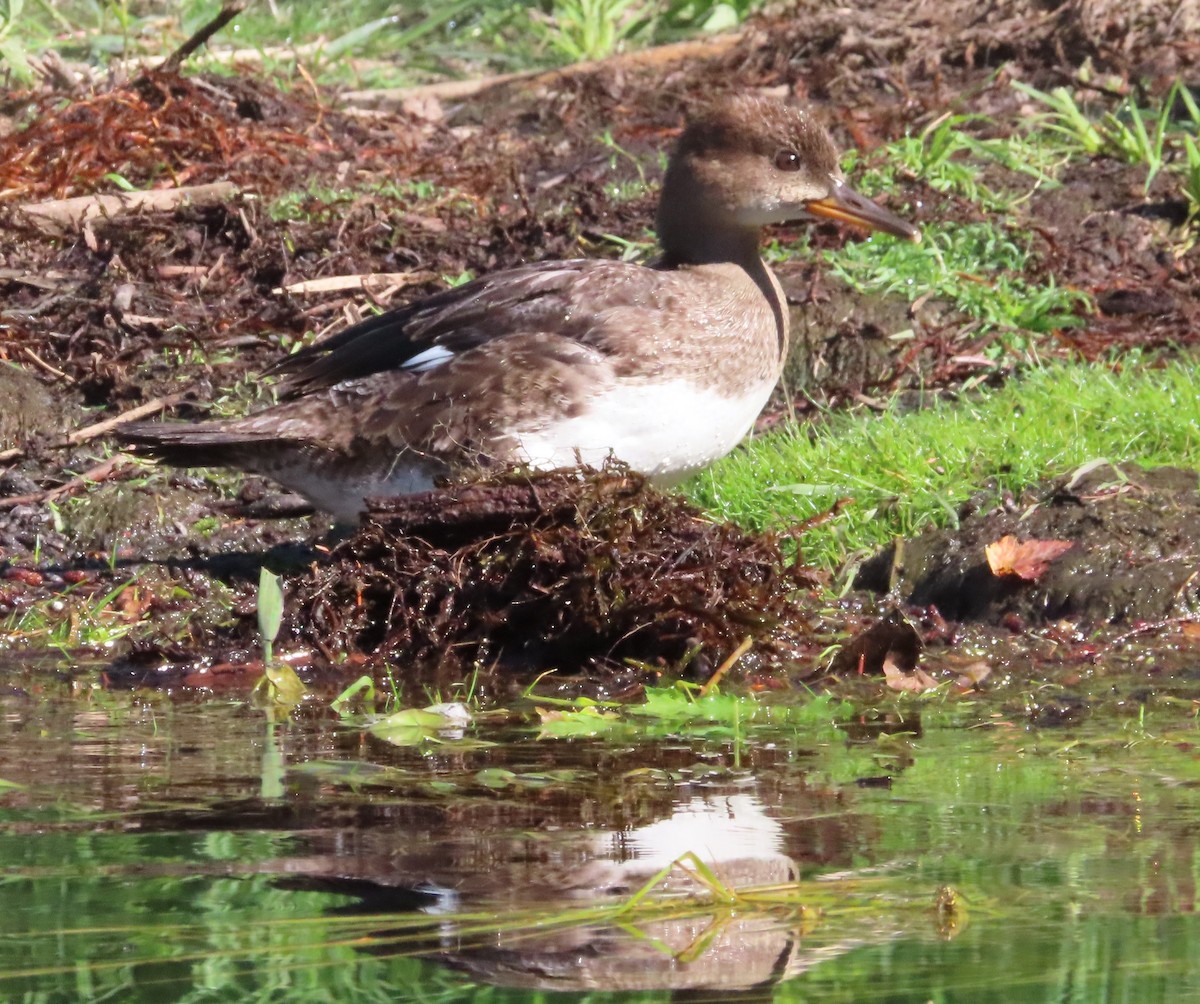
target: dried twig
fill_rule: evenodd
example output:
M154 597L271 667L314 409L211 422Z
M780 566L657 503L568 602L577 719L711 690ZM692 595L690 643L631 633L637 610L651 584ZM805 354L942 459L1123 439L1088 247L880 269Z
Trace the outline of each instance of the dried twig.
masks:
M708 680L701 688L700 693L701 698L706 696L717 687L727 673L753 646L754 640L752 636L746 636L733 652L727 657Z
M22 348L25 355L40 368L47 372L51 375L58 379L65 379L73 383L74 381L63 371L53 366L44 360L31 348L24 346Z
M103 435L123 424L144 418L157 413L173 406L184 398L182 392L153 399L121 414L70 433L66 438L66 445L78 445Z
M400 105L415 99L432 98L443 100L460 100L503 85L526 81L536 84L552 82L557 79L570 78L602 70L659 65L720 56L741 41L742 34L732 33L705 39L680 42L613 56L604 60L580 62L549 71L526 71L465 80L442 81L414 87L351 91L340 95L341 103L371 108Z
M27 269L5 268L0 268L0 281L12 282L43 290L56 291L68 288L84 280L85 276L81 274L73 274L60 271L48 270L35 273Z
M246 9L247 0L226 0L217 15L189 38L163 62L162 69L169 73L177 72L188 57L208 41L213 35Z
M0 508L11 508L18 505L39 504L86 487L91 484L97 483L110 479L119 470L133 461L126 454L117 454L63 484L51 489L25 495L0 498Z
M354 274L324 277L317 279L300 281L283 286L274 288L272 292L277 295L288 293L298 295L330 292L353 289L380 290L396 289L433 279L433 274L429 272L386 272L382 273Z
M238 194L238 188L232 182L218 182L209 184L169 189L75 197L38 203L17 207L14 214L17 219L51 235L77 229L87 222L97 218L113 218L137 212L171 211L183 205L211 205L230 199Z

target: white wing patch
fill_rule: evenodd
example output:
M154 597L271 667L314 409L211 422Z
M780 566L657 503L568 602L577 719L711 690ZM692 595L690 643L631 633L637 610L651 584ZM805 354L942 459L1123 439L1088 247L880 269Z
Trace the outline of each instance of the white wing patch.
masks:
M455 353L446 347L439 345L435 345L411 357L402 364L402 368L411 372L425 372L436 368L454 357Z

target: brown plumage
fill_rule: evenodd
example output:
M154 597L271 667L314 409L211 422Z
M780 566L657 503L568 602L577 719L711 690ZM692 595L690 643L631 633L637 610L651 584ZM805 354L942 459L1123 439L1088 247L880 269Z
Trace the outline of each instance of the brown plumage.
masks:
M769 223L824 215L916 240L916 229L848 189L838 173L836 152L823 129L803 110L764 98L742 96L723 101L692 119L678 143L664 181L657 222L663 255L650 266L599 260L550 261L499 272L374 317L279 361L281 403L245 418L185 425L145 423L125 427L120 436L134 448L176 464L229 466L272 476L344 521L354 519L366 498L427 489L435 477L465 466L500 462L548 468L580 461L599 465L610 453L661 482L677 481L729 451L747 431L777 381L788 346L787 311L782 292L757 253L761 226Z

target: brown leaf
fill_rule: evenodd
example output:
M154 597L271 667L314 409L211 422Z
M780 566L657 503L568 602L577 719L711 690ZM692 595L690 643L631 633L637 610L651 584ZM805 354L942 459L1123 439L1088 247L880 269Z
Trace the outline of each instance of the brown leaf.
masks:
M902 670L890 658L884 660L882 668L886 683L889 688L899 691L918 693L927 691L937 686L937 681L929 674L918 667L910 673L906 673Z
M1015 576L1027 581L1036 582L1045 574L1051 562L1074 546L1070 540L1042 540L1032 539L1022 542L1012 535L1006 535L985 547L985 552L989 566L995 576Z
M956 682L961 688L969 690L977 687L992 673L992 668L988 662L982 660L973 662L959 670L959 675Z

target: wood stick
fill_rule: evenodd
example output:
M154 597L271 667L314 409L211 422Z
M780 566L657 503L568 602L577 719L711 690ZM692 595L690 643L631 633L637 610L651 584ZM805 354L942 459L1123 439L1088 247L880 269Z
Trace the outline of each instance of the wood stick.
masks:
M753 637L748 635L724 661L701 688L699 694L702 699L716 687L738 660L750 650L753 644Z
M616 55L603 60L580 62L549 71L526 71L465 80L442 81L414 87L351 91L339 95L342 103L373 108L398 105L414 99L431 98L450 100L466 98L496 87L516 82L548 83L556 79L567 78L606 69L661 65L694 59L714 58L730 50L742 39L742 33L729 33L706 39L684 41Z
M124 454L117 454L63 484L51 489L25 495L0 498L0 508L11 508L18 505L39 504L85 487L90 484L108 480L119 470L131 462L130 457Z
M429 272L385 272L379 273L339 275L301 281L275 288L271 291L278 296L284 293L303 294L321 293L353 289L389 289L393 287L399 288L433 279L433 274Z
M162 63L161 70L170 73L177 72L186 59L209 40L213 35L246 9L247 0L226 0L215 17L191 36Z
M122 425L157 413L173 406L183 399L184 393L177 393L153 399L118 415L70 433L66 438L65 445L78 445L98 437Z
M82 282L86 277L82 274L72 274L59 271L48 270L35 274L26 269L0 268L0 280L15 282L35 288L51 291L55 291L68 288L72 285Z
M171 211L185 205L210 205L229 200L240 192L232 182L223 181L210 184L135 192L84 196L19 206L13 213L18 220L53 236L65 231L76 230L89 221L99 218L111 219L137 212Z

